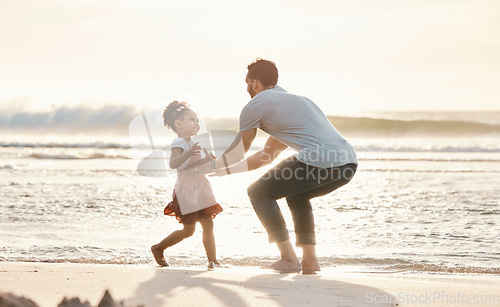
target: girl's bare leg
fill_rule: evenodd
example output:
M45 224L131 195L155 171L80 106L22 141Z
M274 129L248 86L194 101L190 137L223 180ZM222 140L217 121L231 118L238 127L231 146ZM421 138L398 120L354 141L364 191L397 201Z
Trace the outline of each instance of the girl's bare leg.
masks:
M163 253L165 249L178 243L184 239L189 237L194 234L196 224L184 224L184 228L173 232L159 243L151 247L151 250L157 263L161 266L168 266L168 264L164 257Z
M217 260L216 254L216 250L215 239L213 229L213 221L211 217L205 217L207 218L200 219L200 223L203 229L203 242L208 260L216 264L219 264Z

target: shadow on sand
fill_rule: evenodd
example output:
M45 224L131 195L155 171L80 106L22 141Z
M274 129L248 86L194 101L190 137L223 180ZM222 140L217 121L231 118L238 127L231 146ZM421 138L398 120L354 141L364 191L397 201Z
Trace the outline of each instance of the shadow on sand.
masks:
M397 306L395 301L376 304L371 298L376 295L380 297L391 297L388 293L375 288L341 281L342 277L314 275L281 274L255 269L246 271L229 268L215 271L195 270L170 268L157 270L153 278L142 283L131 297L124 301L128 304L139 304L146 301L151 302L151 306L192 306L196 305L237 306L254 306L258 305L275 306L304 306Z

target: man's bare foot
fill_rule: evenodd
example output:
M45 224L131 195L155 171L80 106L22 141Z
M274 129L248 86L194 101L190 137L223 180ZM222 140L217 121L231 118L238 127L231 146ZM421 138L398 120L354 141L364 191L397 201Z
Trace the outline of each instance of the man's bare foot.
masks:
M284 259L282 259L270 265L268 268L278 271L281 273L291 273L300 272L301 270L301 264L297 261L299 260L295 261Z
M169 265L164 257L163 252L163 250L158 249L156 245L151 246L151 250L154 256L155 260L160 266L164 267L168 267Z
M316 274L320 271L320 267L317 261L311 262L302 260L304 261L301 262L302 268L302 273L305 274Z

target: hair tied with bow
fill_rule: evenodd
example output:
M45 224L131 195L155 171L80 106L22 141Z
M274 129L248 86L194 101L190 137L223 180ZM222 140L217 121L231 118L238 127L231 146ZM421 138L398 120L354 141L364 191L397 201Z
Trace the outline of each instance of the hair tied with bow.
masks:
M176 111L178 112L182 111L182 109L186 108L184 106L180 106L179 109L178 107Z

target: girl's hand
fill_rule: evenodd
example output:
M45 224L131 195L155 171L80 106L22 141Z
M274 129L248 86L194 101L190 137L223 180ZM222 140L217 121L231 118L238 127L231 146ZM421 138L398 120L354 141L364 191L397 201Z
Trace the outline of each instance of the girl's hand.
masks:
M201 149L201 148L198 144L198 142L197 142L191 147L192 148L188 150L189 156L195 156L200 155Z
M207 151L204 147L203 149L204 153L205 153L205 157L199 161L201 162L199 163L205 164L203 163L208 163L215 159L215 156Z
M203 158L209 161L213 160L214 158L215 160L215 156L207 151L206 148L203 148L205 154L205 158Z
M205 155L205 157L211 161L212 160L216 159L216 156L214 154L210 153L205 149L207 148L203 148Z

